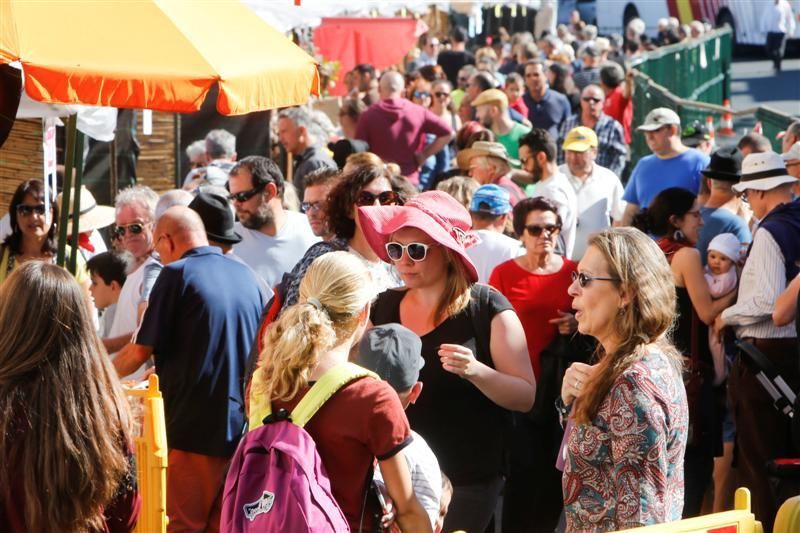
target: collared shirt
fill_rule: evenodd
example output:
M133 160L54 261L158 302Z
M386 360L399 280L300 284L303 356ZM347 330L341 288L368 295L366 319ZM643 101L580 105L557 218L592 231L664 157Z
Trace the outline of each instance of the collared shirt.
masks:
M165 266L156 282L134 343L152 347L163 390L168 444L169 448L211 456L228 457L232 455L240 438L245 419L242 384L249 352L258 330L261 312L265 304L254 275L246 266L223 256L219 247L203 246L188 251L180 259Z
M603 112L593 129L597 135L599 144L597 152L596 164L609 169L618 176L621 176L626 163L627 149L624 139L624 132L621 124ZM564 121L559 130L558 149L558 164L564 163L564 151L562 147L567 134L574 128L582 125L579 114L573 114Z
M570 258L577 261L582 257L586 250L588 236L593 233L609 227L612 220L617 221L622 219L626 204L622 197L624 191L619 178L610 170L595 163L591 174L585 180L577 178L571 174L567 165L561 165L558 170L563 173L575 191L577 204L577 216L575 246Z
M528 109L528 118L534 128L546 129L554 139L558 139L558 131L561 124L568 118L571 113L571 106L566 96L558 92L548 88L540 101L535 101L526 90L523 94L523 99Z
M293 183L297 191L298 197L302 198L305 185L305 176L314 171L322 167L336 169L337 165L325 149L319 146L311 146L305 150L297 160L293 175Z
M722 317L726 325L730 325L735 327L737 337L742 338L750 337L759 338L796 338L796 332L793 324L780 327L775 326L772 319L776 298L785 290L786 284L785 266L783 253L771 234L762 228L755 231L751 250L743 269L736 304L722 312Z
M762 18L762 31L770 33L782 33L792 35L795 28L795 23L790 4L785 0L781 0L777 3L774 3L766 8Z

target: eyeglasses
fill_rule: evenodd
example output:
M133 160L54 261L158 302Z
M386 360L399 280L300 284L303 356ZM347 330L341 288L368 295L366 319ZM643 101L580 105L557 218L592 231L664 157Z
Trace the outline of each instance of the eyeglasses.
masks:
M118 225L114 230L114 234L117 238L121 238L125 236L126 232L130 232L131 235L137 235L141 234L144 228L144 224L140 223L132 223L125 225Z
M398 242L388 242L385 247L388 257L393 261L399 261L402 257L404 250L410 259L415 262L420 262L425 260L430 247L438 245L439 244L428 244L412 242L405 245Z
M265 187L267 183L263 183L249 190L245 191L241 191L237 193L233 193L228 196L229 200L237 201L241 203L248 201L251 198L262 191Z
M18 215L29 216L35 212L36 214L41 216L45 214L45 204L31 205L21 204L17 206L17 211Z
M392 205L397 205L399 202L399 197L397 193L393 191L385 191L378 194L374 194L368 191L361 191L355 201L357 206L370 206L374 205L376 200L383 206Z
M584 288L592 282L596 280L607 281L614 281L618 282L621 280L618 278L604 277L595 277L589 276L584 273L580 273L572 271L571 277L573 282L577 281L580 287Z
M302 212L307 213L311 211L319 211L323 209L324 202L316 201L314 202L302 202L301 205Z
M434 93L437 98L442 98L449 97L450 95L450 93L446 92L438 92Z
M413 93L413 97L416 98L420 99L424 98L428 98L432 97L430 92L422 91L414 91Z
M582 101L587 102L591 102L589 103L595 104L599 103L603 101L601 98L589 97L582 97Z
M525 230L533 237L539 237L542 233L546 231L550 235L557 233L561 230L561 225L555 224L550 224L542 226L533 224L525 226Z

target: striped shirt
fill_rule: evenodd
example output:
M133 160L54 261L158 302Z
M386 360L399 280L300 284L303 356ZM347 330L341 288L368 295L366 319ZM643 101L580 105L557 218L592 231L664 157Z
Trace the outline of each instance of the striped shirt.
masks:
M624 141L624 132L621 124L609 116L603 113L593 129L597 135L599 144L595 163L609 169L617 176L621 176L626 164L627 152L627 146ZM564 164L564 157L563 144L568 132L575 128L582 125L579 114L574 114L564 120L559 129L558 150L558 164Z
M743 270L736 304L727 309L721 314L726 325L734 326L738 338L752 337L761 339L780 338L796 338L795 324L779 327L775 326L772 319L776 298L786 289L786 273L783 253L771 234L762 228L755 231L752 247Z

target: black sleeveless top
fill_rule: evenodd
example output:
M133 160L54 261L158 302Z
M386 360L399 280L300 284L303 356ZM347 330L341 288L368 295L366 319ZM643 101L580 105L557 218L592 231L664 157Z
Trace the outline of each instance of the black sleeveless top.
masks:
M444 343L457 344L470 348L478 360L494 369L491 355L476 345L485 344L478 339L489 339L491 318L502 311L514 309L507 299L496 290L485 291L488 297L481 303L477 284L471 290L472 301L465 310L447 319L428 334L422 336L422 354L426 363L419 373L424 386L422 394L415 404L409 406L407 413L411 427L425 439L438 459L441 469L455 485L473 484L491 480L503 472L507 438L510 425L510 412L494 403L468 381L443 369L438 354L439 346ZM373 324L400 323L400 303L406 294L406 290L387 290L379 295L372 309L371 319ZM474 314L489 318L482 326L484 330L476 336Z

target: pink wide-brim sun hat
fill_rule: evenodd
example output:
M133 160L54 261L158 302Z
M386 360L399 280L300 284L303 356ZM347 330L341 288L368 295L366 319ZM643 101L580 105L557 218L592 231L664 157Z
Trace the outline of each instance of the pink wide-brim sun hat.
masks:
M408 201L404 206L374 206L358 207L358 213L361 229L374 252L385 262L391 263L386 251L385 246L390 240L392 234L403 228L410 227L418 229L428 235L432 240L454 252L465 267L472 282L477 282L478 276L477 269L467 254L466 249L478 241L471 232L471 218L467 209L451 196L441 191L430 191L422 193Z

